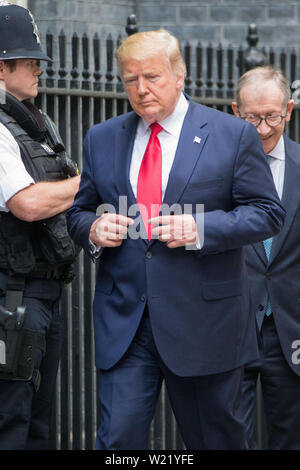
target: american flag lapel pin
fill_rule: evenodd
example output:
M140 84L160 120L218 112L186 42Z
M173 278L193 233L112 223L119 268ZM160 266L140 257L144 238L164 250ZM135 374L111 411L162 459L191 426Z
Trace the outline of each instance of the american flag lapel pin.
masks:
M193 142L194 143L195 143L199 144L201 140L201 138L197 136L195 136Z

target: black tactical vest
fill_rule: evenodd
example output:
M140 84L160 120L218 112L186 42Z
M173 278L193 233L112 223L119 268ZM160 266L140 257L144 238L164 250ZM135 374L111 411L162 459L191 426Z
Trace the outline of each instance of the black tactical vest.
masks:
M57 279L67 283L73 279L73 265L76 254L76 248L68 233L67 229L65 213L61 213L48 219L29 223L16 218L11 212L0 212L0 269L11 275L19 275L44 279ZM0 107L0 120L9 130L19 145L22 159L26 169L35 182L46 181L58 181L66 178L60 160L59 154L55 153L45 140L39 141L35 140L20 126L16 120Z

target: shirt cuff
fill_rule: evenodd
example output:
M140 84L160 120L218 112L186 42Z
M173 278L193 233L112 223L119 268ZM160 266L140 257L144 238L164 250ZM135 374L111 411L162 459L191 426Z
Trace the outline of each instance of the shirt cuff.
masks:
M99 258L103 249L103 247L100 247L96 246L89 238L89 250L91 257L92 255L93 260L95 260Z
M200 237L197 237L197 239L196 243L190 244L185 245L185 249L187 250L196 251L200 251L203 247L203 243L201 241Z

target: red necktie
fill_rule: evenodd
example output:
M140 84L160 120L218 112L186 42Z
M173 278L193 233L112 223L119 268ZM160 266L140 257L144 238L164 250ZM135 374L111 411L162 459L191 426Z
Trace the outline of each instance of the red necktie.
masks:
M158 123L154 123L150 125L152 131L141 165L138 177L137 188L137 200L142 218L148 235L148 239L151 239L152 226L146 221L152 217L155 217L159 214L162 202L162 153L160 143L157 134L163 129Z

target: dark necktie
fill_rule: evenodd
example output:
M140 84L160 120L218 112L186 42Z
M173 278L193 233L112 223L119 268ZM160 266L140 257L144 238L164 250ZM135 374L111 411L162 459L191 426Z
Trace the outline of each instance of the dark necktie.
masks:
M162 202L162 153L160 143L157 135L163 129L157 122L150 125L150 127L152 132L142 161L138 177L137 188L137 200L142 218L144 223L149 241L151 238L152 226L146 221L152 217L155 217L159 214Z

